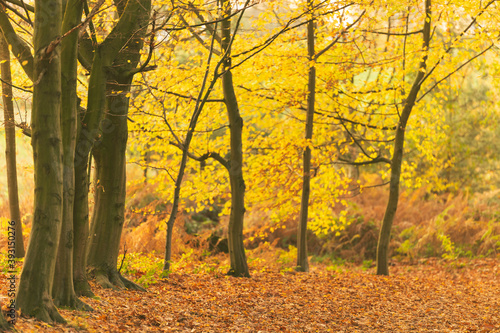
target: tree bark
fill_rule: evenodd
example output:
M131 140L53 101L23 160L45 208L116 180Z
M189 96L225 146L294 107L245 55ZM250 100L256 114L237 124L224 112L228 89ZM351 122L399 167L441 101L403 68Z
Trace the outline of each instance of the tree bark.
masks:
M75 189L73 213L74 237L73 266L73 277L75 293L79 296L93 297L94 295L88 282L86 270L87 263L86 256L87 243L89 236L89 216L88 197L89 193L88 172L89 153L85 147L92 145L84 133L86 130L82 129L81 122L78 120L79 128L78 133L74 166L75 185Z
M9 324L3 315L3 313L0 313L0 332L6 332L10 329Z
M120 239L124 220L126 174L125 170L126 164L125 158L127 137L127 122L128 100L127 95L129 88L115 96L108 97L105 119L114 129L111 135L103 134L102 140L98 142L93 150L96 172L95 179L98 180L96 187L94 214L92 220L90 249L88 259L88 264L92 269L99 284L105 287L112 288L114 284L119 287L125 287L118 274L117 265ZM119 91L124 88L117 84L108 86L108 94L113 94L113 91Z
M10 61L10 54L8 46L3 35L0 35L0 59L2 62L1 66L2 88L6 145L5 152L9 203L10 215L10 219L15 222L15 258L22 258L25 254L23 238L21 217L19 205L17 173L16 150L15 127L14 110Z
M231 47L230 43L231 37L231 6L229 1L223 1L222 4L225 14L228 18L222 22L222 49L225 55L222 79L223 92L229 121L230 133L230 145L229 176L231 188L231 211L230 215L228 236L230 259L230 270L227 274L239 277L250 277L245 252L243 241L243 231L245 208L244 202L245 186L242 169L243 163L242 140L243 120L240 114L232 78L231 67Z
M32 117L32 141L34 161L35 184L34 205L34 217L28 250L21 275L16 304L24 314L46 322L65 322L54 305L52 298L52 286L54 275L57 252L61 229L63 188L61 116L61 73L60 46L54 43L61 34L62 10L62 0L37 0L35 4L34 47L35 52L34 71L35 80L34 85Z
M94 144L93 152L96 170L96 189L94 213L91 226L88 258L88 268L95 274L97 282L102 286L107 288L124 287L131 289L144 290L143 288L124 278L119 274L117 267L120 239L124 222L126 186L126 147L128 135L127 120L131 83L140 59L140 51L144 44L143 40L146 34L151 6L151 0L128 1L125 7L117 7L122 14L118 23L96 53L93 66L97 65L102 66L103 76L98 84L102 85L106 81L104 115L101 125L102 138ZM99 99L92 102L98 104ZM99 64L96 60L103 61ZM113 59L112 63L108 62Z
M307 145L303 153L303 181L300 213L299 218L297 244L297 264L296 271L309 272L307 252L307 226L310 190L311 168L311 156L312 154L310 146L313 134L313 125L315 106L315 97L316 71L314 63L315 53L315 47L314 43L315 39L314 16L312 11L313 7L313 0L307 0L308 9L311 10L311 16L307 25L307 41L309 65L308 76L308 84L307 107L305 137Z
M405 131L407 123L421 87L422 82L425 76L426 70L427 52L429 47L431 32L431 0L425 0L426 12L423 33L423 48L425 53L419 65L418 73L407 97L405 105L402 111L396 131L393 156L391 163L391 168L390 189L389 198L382 224L379 237L377 251L377 275L389 275L388 264L388 251L392 226L397 209L399 194L400 179L404 148Z
M54 278L54 284L52 294L56 305L72 308L90 310L89 306L79 300L75 292L73 278L73 259L74 237L73 215L74 209L75 180L74 167L77 124L77 110L78 106L77 87L78 32L76 30L61 40L62 110L62 117L61 122L62 126L63 160L63 215L60 240ZM69 0L66 4L66 8L61 30L65 33L80 23L83 10L83 3L79 0Z

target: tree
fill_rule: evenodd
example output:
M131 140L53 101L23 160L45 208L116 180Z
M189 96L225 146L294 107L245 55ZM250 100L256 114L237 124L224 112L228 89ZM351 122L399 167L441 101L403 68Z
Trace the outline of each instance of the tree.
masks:
M377 275L388 275L388 249L391 229L396 211L399 197L399 185L401 174L401 169L403 154L405 132L408 120L420 90L426 72L427 50L429 49L431 34L431 0L425 0L425 14L423 28L423 46L424 54L420 63L416 77L409 93L407 97L397 126L393 155L391 162L391 175L389 199L380 232L377 250Z
M63 221L63 241L59 247L57 266L56 287L52 289L52 282L46 289L53 291L55 302L60 305L89 309L90 308L77 299L74 289L76 284L78 294L92 295L85 276L85 259L82 251L85 247L88 216L88 184L81 180L87 180L88 153L100 135L98 126L104 110L104 102L107 93L127 82L130 87L132 76L145 68L136 69L140 54L141 42L148 24L150 3L146 2L138 5L135 1L130 7L121 2L115 4L120 14L125 13L115 28L103 43L105 56L93 51L89 36L84 33L78 49L78 33L96 13L102 2L98 3L87 16L85 23L80 23L83 2L71 2L67 3L63 25L65 33L61 36L61 30L49 45L48 55L61 44L64 63L63 90L59 80L59 87L64 103L63 113L61 121L64 125L63 139L64 171L63 194L60 198L64 214ZM87 111L83 126L79 126L79 136L78 155L75 155L77 115L79 104L76 93L76 72L77 56L85 67L95 63L92 82L89 89L90 112ZM29 77L33 79L33 59L29 47L14 31L5 13L0 11L0 25L8 38L13 50ZM36 301L25 301L30 297L20 292L21 304L28 302L31 308L24 309L25 313L47 321L63 321L51 301L46 304L46 313L37 313L34 309ZM118 65L122 70L113 77L114 82L108 85L104 73L111 65ZM44 7L36 17L46 24L49 16L51 21L58 18ZM84 201L73 207L73 186L79 199L83 197ZM39 278L33 271L30 276L24 273L24 280L35 280ZM41 69L40 81L47 76L47 69ZM113 111L123 111L122 107L111 104ZM97 61L89 61L93 53L98 54ZM25 9L36 13L36 9L26 5ZM52 277L54 273L50 263L47 267ZM39 242L38 237L32 237L31 242ZM74 183L73 167L78 180ZM121 59L114 59L118 53L122 55ZM73 241L77 251L72 253ZM73 286L72 269L76 281ZM75 222L75 231L73 237L73 222ZM33 126L33 136L37 132ZM107 127L101 133L106 134ZM36 124L36 116L32 123ZM116 272L116 257L114 264ZM116 244L116 256L118 251Z
M121 18L106 39L95 49L89 84L88 105L84 124L90 127L90 131L103 135L94 137L93 152L96 168L96 181L98 185L96 190L94 214L92 219L88 257L88 268L92 270L98 283L107 288L122 287L143 289L120 275L117 269L118 254L125 213L126 165L126 147L128 135L127 117L131 84L135 74L145 70L145 63L137 69L149 22L151 0L131 1L124 3L120 1L114 2ZM96 130L99 123L101 131Z
M80 23L83 10L83 2L78 0L70 0L66 2L62 28L65 37L61 40L61 56L62 112L61 117L63 153L63 212L61 234L56 265L52 294L56 305L89 310L91 308L79 300L75 291L73 277L74 225L73 221L75 184L74 167L77 126L77 110L78 106L77 85L78 31L77 27Z
M32 126L31 124L35 180L34 216L30 242L23 267L20 280L16 303L23 313L47 322L65 322L55 307L51 295L56 259L60 236L62 216L63 184L63 172L62 167L63 157L61 123L61 64L59 39L61 35L62 5L61 0L42 0L35 3L34 44L35 54L33 65L34 88L33 95Z
M230 133L230 157L228 163L229 178L231 187L231 211L229 223L229 232L228 236L229 244L230 262L231 266L229 274L235 276L250 277L248 269L243 241L243 229L245 209L244 194L245 196L245 185L242 168L243 168L242 132L243 128L243 118L241 117L235 92L231 70L231 44L234 37L231 33L231 5L230 1L222 1L222 10L227 18L222 21L221 42L222 50L224 55L223 64L222 86L226 109L228 114Z
M419 96L419 93L423 84L433 73L443 60L446 54L453 49L458 49L458 43L461 39L493 2L487 3L484 7L480 8L478 13L460 34L454 38L450 46L444 49L442 54L434 54L437 59L434 65L429 69L427 65L429 56L432 53L430 45L432 36L431 30L432 10L431 0L425 0L425 11L423 27L421 31L423 42L422 53L413 83L407 95L403 100L401 113L398 112L399 120L395 132L393 151L393 155L391 161L390 182L389 197L380 232L377 249L377 275L388 275L388 252L391 230L398 204L401 173L405 140L405 135L410 115L415 105L420 101L431 91L442 82L448 78L469 63L492 48L494 42L485 48L481 38L477 38L482 49L479 53L471 57L468 51L466 54L469 58L461 64L453 68L441 79L436 79L426 91ZM406 27L408 30L408 19Z
M4 115L6 146L5 150L8 188L10 216L11 220L15 221L15 257L22 258L25 254L22 230L21 214L20 214L18 190L17 175L16 148L14 110L11 73L10 54L8 45L3 36L4 35L0 35L0 55L2 83L2 90Z
M231 66L231 47L248 3L246 3L241 11L233 32L231 34L231 5L229 1L220 4L224 16L221 25L221 36L217 34L217 25L208 29L212 34L212 40L209 50L207 67L201 88L185 139L183 143L172 133L177 140L174 145L182 149L183 153L179 170L175 185L173 207L167 225L167 234L164 273L168 272L170 267L173 224L177 214L180 195L180 190L188 156L198 161L203 162L210 157L221 163L228 172L231 186L231 213L229 223L229 235L230 269L228 274L239 277L250 277L243 242L243 222L245 210L244 201L245 186L242 169L243 164L242 137L243 120L240 115L232 79ZM199 116L213 89L215 84L221 76L222 81L224 101L229 119L231 149L229 161L218 154L210 152L201 157L189 153L189 148ZM221 57L215 67L213 77L205 93L205 87L209 72L212 53L219 53L214 50L213 45L216 40L220 43L222 50L219 54ZM191 30L192 34L204 45L201 37ZM192 9L199 14L198 9Z
M307 101L307 110L305 134L306 143L308 144L305 148L303 154L303 178L302 193L298 228L297 247L297 265L296 269L299 271L308 272L309 268L307 254L307 224L309 204L311 169L311 148L309 144L312 139L313 131L313 122L315 109L316 77L316 69L314 64L315 58L315 48L314 44L315 34L314 7L314 0L307 0L307 7L310 12L310 16L307 25L307 46L309 63L308 76Z

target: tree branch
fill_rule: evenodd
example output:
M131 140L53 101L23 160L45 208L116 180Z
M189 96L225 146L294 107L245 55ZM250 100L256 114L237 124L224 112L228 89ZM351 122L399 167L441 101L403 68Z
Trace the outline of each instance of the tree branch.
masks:
M187 156L192 159L201 162L203 162L210 158L211 158L217 161L222 165L228 170L229 170L229 162L225 159L218 153L212 152L208 152L202 155L198 156L194 155L193 153L187 152ZM182 150L184 149L182 145L172 141L169 141L169 144L174 146Z
M33 73L33 63L34 59L30 48L27 43L22 40L15 31L11 24L8 16L4 10L2 6L0 6L0 28L7 42L11 47L13 53L23 68L28 77L33 81L34 80Z

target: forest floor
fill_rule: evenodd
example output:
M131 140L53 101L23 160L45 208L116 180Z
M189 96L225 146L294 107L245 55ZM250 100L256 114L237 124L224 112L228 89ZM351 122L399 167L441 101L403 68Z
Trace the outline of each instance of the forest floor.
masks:
M81 298L95 309L91 313L60 309L61 314L67 319L68 324L49 325L29 318L19 318L15 327L18 332L500 332L500 261L496 259L479 259L448 262L435 259L421 261L418 265L398 264L390 267L391 276L375 276L373 268L350 267L340 266L333 270L320 265L313 265L310 273L274 272L264 269L251 271L252 278L232 278L216 272L195 274L178 271L148 287L148 292L105 290L92 284L96 298ZM5 282L0 293L5 296ZM4 274L1 281L7 281ZM2 303L7 301L4 296Z

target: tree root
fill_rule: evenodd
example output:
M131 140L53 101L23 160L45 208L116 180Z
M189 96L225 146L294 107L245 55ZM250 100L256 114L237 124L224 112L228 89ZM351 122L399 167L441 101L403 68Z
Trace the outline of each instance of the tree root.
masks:
M31 307L25 308L27 307L21 308L22 314L31 317L33 317L41 321L48 323L64 323L65 325L66 321L60 314L51 299L49 302L45 300L43 303L36 306L32 308Z
M11 328L9 324L3 315L3 314L0 310L0 332L5 332L9 330Z
M96 282L102 287L108 289L118 290L123 289L136 290L146 292L146 289L131 281L123 277L117 270L110 271L103 271L95 272Z
M71 297L70 297L62 302L56 299L54 299L54 305L58 307L62 307L75 310L86 311L93 311L93 308L78 298L76 294Z
M247 272L236 272L232 267L226 274L227 276L240 277L250 278L250 274Z
M95 297L95 295L92 291L88 282L86 279L82 279L84 280L74 280L74 287L76 295L78 296Z

